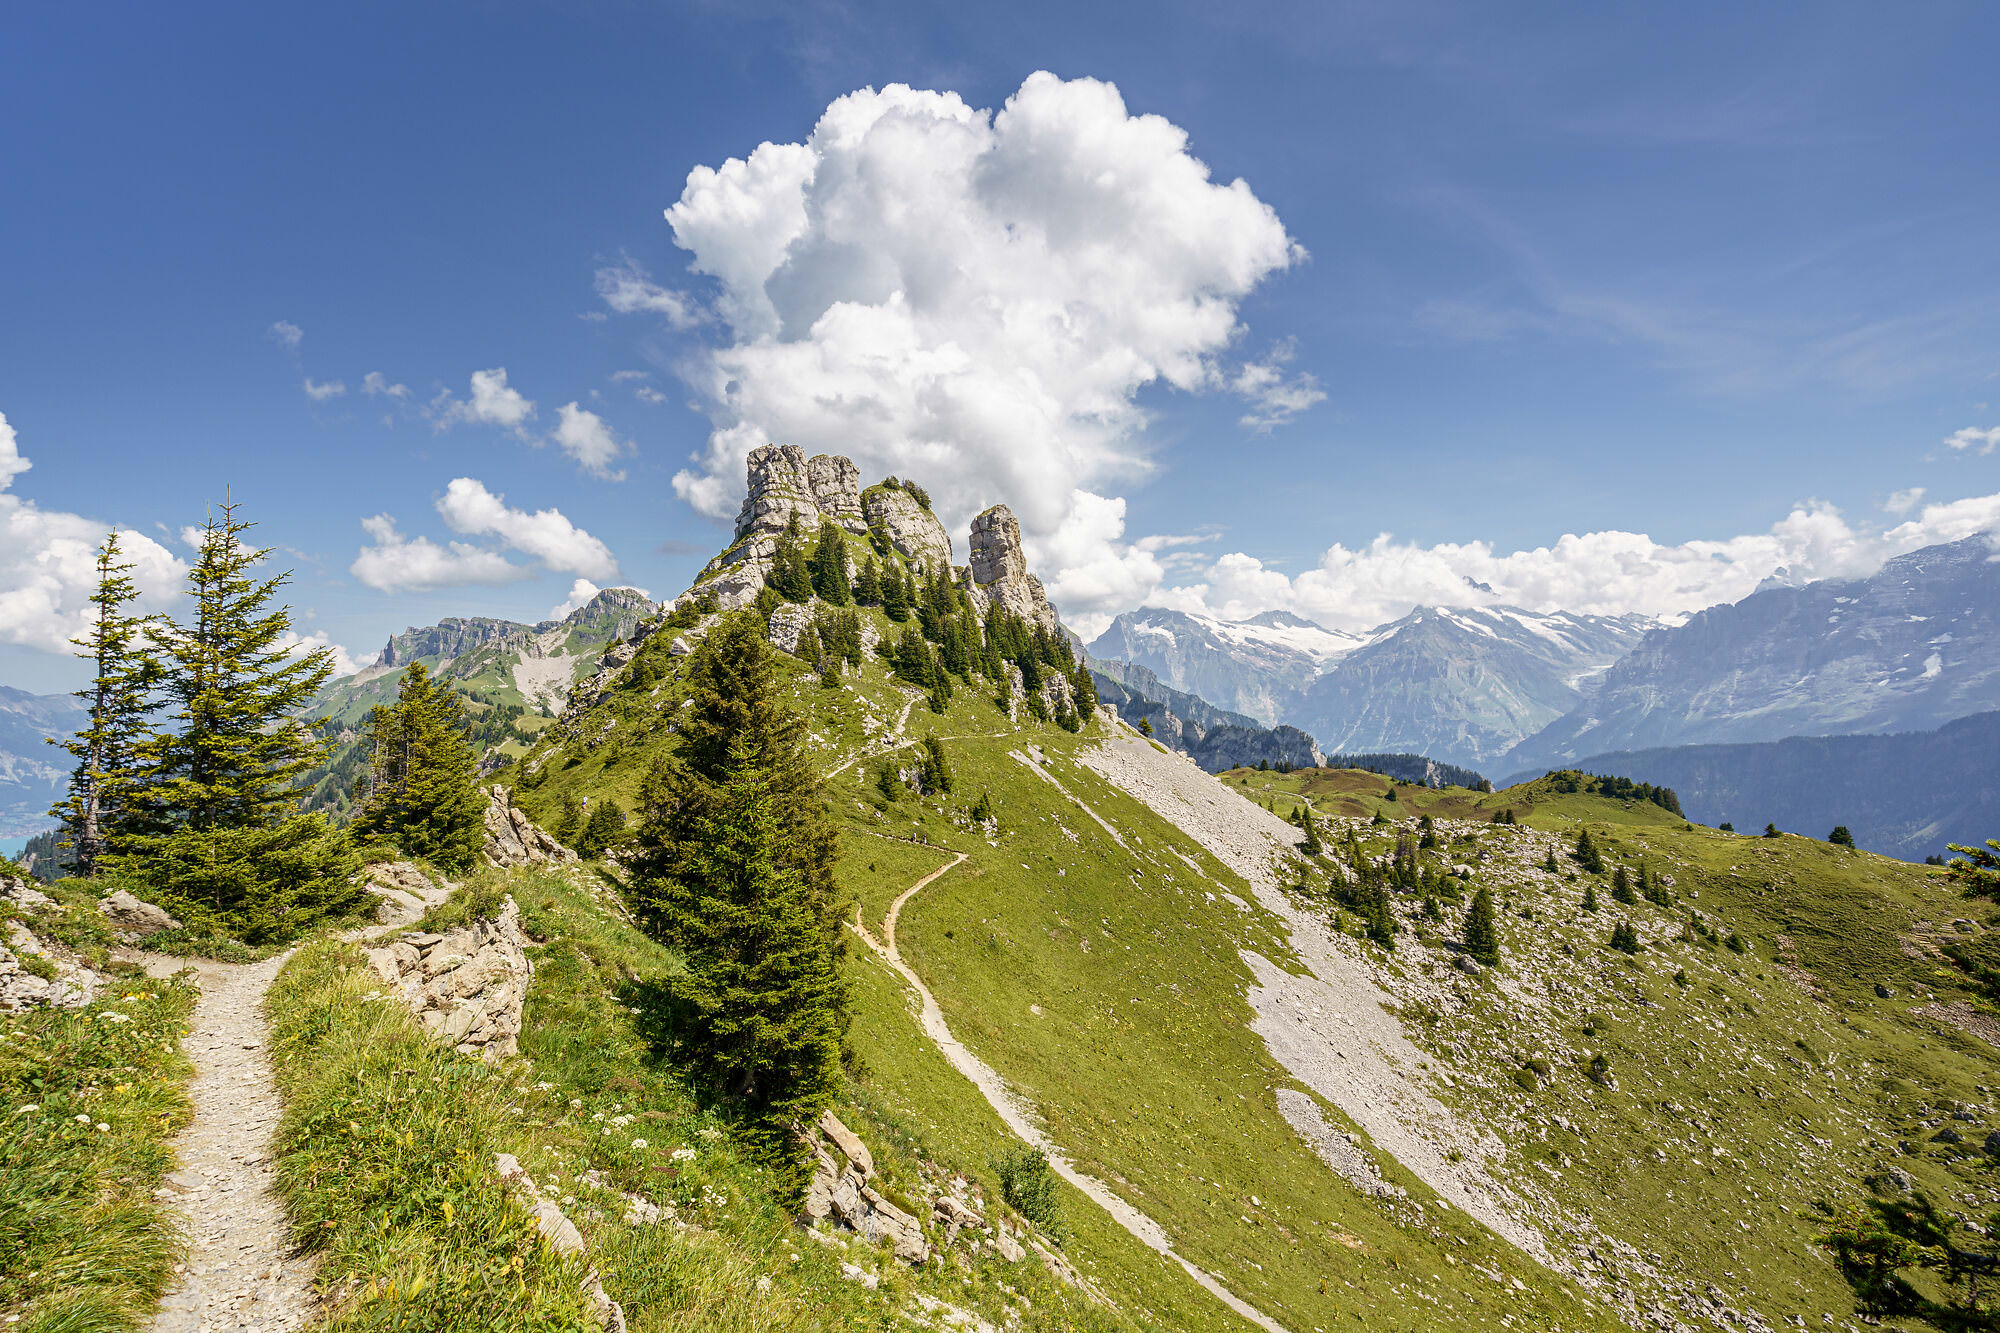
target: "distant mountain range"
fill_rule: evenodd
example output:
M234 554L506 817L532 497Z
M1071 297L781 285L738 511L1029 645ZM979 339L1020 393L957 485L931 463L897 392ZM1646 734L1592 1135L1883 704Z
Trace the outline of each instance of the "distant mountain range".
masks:
M1515 608L1421 608L1361 636L1332 631L1285 612L1270 612L1242 623L1157 608L1121 614L1088 648L1094 659L1129 662L1153 672L1163 684L1270 724L1289 724L1307 731L1326 749L1381 752L1414 751L1469 768L1489 762L1581 702L1596 679L1658 622L1639 616L1607 617L1526 612Z
M1149 725L1156 740L1191 757L1208 772L1219 772L1266 762L1297 767L1319 767L1325 759L1311 736L1291 726L1265 728L1249 716L1216 708L1198 696L1168 688L1147 668L1129 663L1091 662L1091 672L1101 702L1116 708L1122 719L1135 725L1143 720Z
M1763 589L1739 602L1710 608L1678 627L1652 631L1606 674L1599 690L1508 753L1503 765L1512 772L1562 766L1583 755L1687 745L1765 741L1788 737L1892 732L1935 728L1953 719L2000 708L2000 566L1986 537L1975 537L1894 558L1869 578Z
M71 766L67 753L47 743L49 737L69 735L78 729L86 713L81 703L70 695L38 695L0 685L0 837L15 837L39 832L53 824L47 812L64 791Z
M1747 834L1775 822L1780 829L1823 839L1836 824L1848 826L1859 847L1911 860L1944 853L1949 842L1975 846L2000 833L2000 711L1955 720L1936 730L1890 734L1802 737L1755 743L1687 746L1588 756L1573 765L1588 772L1617 775L1674 788L1687 817L1712 826L1728 822ZM1532 769L1513 780L1537 776L1544 770Z

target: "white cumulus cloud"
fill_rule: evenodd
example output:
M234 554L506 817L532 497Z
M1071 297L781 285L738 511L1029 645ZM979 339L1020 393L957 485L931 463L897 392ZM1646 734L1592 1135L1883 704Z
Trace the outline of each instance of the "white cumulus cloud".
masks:
M304 379L303 388L308 397L317 402L324 401L343 395L346 391L346 385L340 381L316 382L309 376Z
M615 579L619 565L606 545L572 523L559 510L552 508L531 512L506 506L504 497L493 494L478 480L462 477L453 480L435 506L452 530L462 535L490 535L553 571L566 572L598 580Z
M535 403L508 384L508 371L503 367L471 373L469 397L463 400L455 398L447 391L441 393L431 403L430 410L440 430L462 423L494 425L523 435L526 422L535 416Z
M1398 541L1386 532L1358 549L1334 543L1314 567L1291 577L1242 552L1217 557L1191 582L1152 593L1148 602L1237 620L1273 608L1293 611L1334 628L1360 631L1399 617L1417 605L1512 605L1539 611L1672 616L1743 598L1775 574L1793 582L1868 575L1896 554L2000 529L2000 494L1922 506L1917 516L1884 530L1855 526L1831 505L1800 503L1767 531L1723 539L1661 543L1644 534L1611 530L1565 535L1550 545L1504 553L1481 541L1424 546Z
M410 394L409 386L399 383L391 383L383 373L378 371L370 371L364 375L362 383L362 394L369 396L384 396L405 400Z
M584 606L602 590L597 585L586 579L580 577L575 579L565 599L550 609L546 620L560 620Z
M1986 429L1966 428L1957 431L1945 440L1946 446L1955 451L1967 451L1980 456L1991 454L2000 444L2000 427Z
M448 587L503 584L532 576L533 570L508 562L502 553L460 541L440 545L423 536L408 537L400 533L390 515L384 514L362 519L362 527L372 542L361 549L349 570L364 585L385 592L430 591Z
M631 450L630 444L619 441L603 419L573 401L559 408L558 425L550 437L563 451L593 476L606 480L623 481L625 473L612 467L616 459Z
M611 310L620 313L652 313L664 316L672 328L689 329L705 321L706 315L688 294L671 290L654 283L646 270L629 258L618 265L599 268L595 274L595 291Z
M47 510L12 492L14 480L31 469L31 460L21 454L16 432L0 412L0 641L60 654L73 652L70 640L84 631L96 582L95 554L111 525L71 513ZM186 567L165 546L140 533L125 529L120 533L123 558L132 563L143 609L163 609L177 592Z
M747 450L771 440L854 457L866 476L901 473L922 479L959 540L972 513L1002 499L1018 512L1033 561L1077 614L1107 608L1159 579L1154 555L1122 540L1123 502L1107 494L1111 482L1147 469L1139 391L1160 383L1191 393L1241 385L1269 425L1317 400L1310 382L1231 371L1223 361L1242 333L1236 307L1261 280L1304 259L1275 213L1242 181L1216 182L1172 122L1130 112L1112 84L1036 73L996 113L974 109L954 94L897 86L853 92L830 105L806 143L763 144L745 158L693 169L667 218L694 271L716 281L713 308L731 336L686 373L714 426L705 448L673 484L700 512L725 520L737 510Z
M323 629L304 636L293 630L287 630L278 641L276 647L294 656L302 656L321 649L328 649L335 678L356 674L363 665L356 661L345 646L331 641L330 637Z

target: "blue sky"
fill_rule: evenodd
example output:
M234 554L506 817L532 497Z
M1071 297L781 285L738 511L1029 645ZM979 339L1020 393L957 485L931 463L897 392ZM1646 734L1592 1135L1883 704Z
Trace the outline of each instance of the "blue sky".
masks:
M1086 629L1139 600L1238 615L1278 605L1354 628L1481 581L1524 605L1662 613L1741 594L1780 565L1794 577L1862 572L1892 551L1981 529L2000 515L2000 246L2000 125L1986 94L2000 17L1985 6L1127 6L425 5L47 7L13 16L0 56L0 408L28 470L0 471L0 683L60 689L77 673L49 648L77 604L71 547L111 521L159 540L158 577L187 552L175 535L228 487L297 569L301 624L366 659L391 631L456 613L541 618L583 577L674 594L725 539L733 450L764 432L908 466L958 519L997 499L1015 505L1064 612ZM811 221L763 298L758 274L713 275L755 249L755 226L709 214L699 255L664 217L697 167L721 168L769 141L819 163L804 194ZM1128 368L1068 376L1078 352L1029 342L958 307L1034 310L1053 290ZM956 94L970 114L1021 101L1010 127L928 101L842 103L911 135L838 151L812 133L835 100L895 83ZM867 212L916 202L940 236L964 223L968 274L931 309L914 293L941 250ZM857 187L885 169L968 182L913 201ZM1053 236L1031 263L983 246L1032 218ZM953 385L903 389L953 346L977 363ZM1090 212L1126 184L1136 243ZM813 405L883 394L879 428ZM473 373L499 370L534 413L474 390ZM804 329L834 299L874 318ZM1223 324L1161 330L1196 306ZM799 191L758 200L769 222Z

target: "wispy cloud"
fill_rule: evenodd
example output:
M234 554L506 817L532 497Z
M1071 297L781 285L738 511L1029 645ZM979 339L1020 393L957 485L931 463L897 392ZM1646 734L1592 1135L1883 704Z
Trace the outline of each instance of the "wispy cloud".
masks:
M1945 440L1945 444L1952 450L1980 456L1991 454L2000 443L2000 427L1986 429L1966 428L1956 431Z
M303 331L300 326L290 321L280 319L268 327L267 336L288 350L296 350L303 339Z
M618 265L599 268L595 274L595 288L598 295L612 311L623 314L650 313L662 315L675 329L688 329L705 322L708 317L697 301L686 293L671 290L654 283L646 270L627 257Z
M308 376L304 379L303 386L306 395L315 402L324 402L345 394L347 385L337 380L317 382Z

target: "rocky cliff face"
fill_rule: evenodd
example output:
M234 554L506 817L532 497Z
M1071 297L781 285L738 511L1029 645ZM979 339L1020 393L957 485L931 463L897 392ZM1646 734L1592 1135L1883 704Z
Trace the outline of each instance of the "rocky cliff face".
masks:
M952 542L943 525L933 513L900 488L880 485L869 487L861 496L867 524L882 530L899 555L928 569L950 569L953 557Z
M1039 579L1028 570L1018 521L1004 503L982 513L972 520L969 541L969 570L972 590L1022 619L1053 632L1060 623Z
M407 629L389 639L377 660L377 667L399 668L419 659L434 660L455 658L475 649L491 645L511 650L527 651L535 634L533 627L516 622L484 617L446 617L434 626Z
M807 476L810 490L819 514L857 535L866 532L866 521L861 502L858 467L849 459L838 455L818 455L807 461Z
M1680 627L1655 631L1607 673L1601 690L1506 756L1514 769L1545 768L1588 754L1682 745L1773 740L1789 736L1870 733L1932 728L1959 717L2000 708L2000 567L1988 538L1975 537L1894 558L1871 578L1766 589L1732 605L1709 608Z

